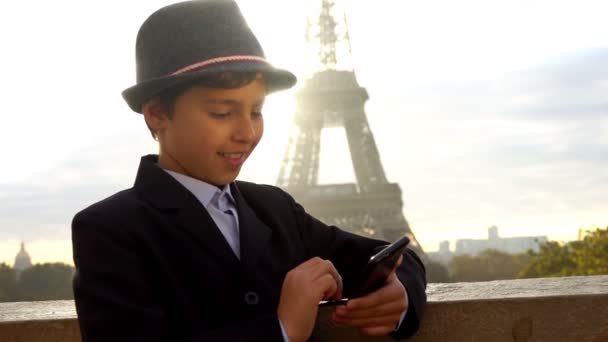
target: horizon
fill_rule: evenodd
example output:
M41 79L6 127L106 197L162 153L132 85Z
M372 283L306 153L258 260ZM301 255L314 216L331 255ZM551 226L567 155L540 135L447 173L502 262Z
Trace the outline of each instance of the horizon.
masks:
M21 247L21 243L23 242L26 251L30 257L33 265L38 264L60 262L74 266L71 254L69 256L65 255L58 259L45 259L39 260L35 254L42 251L42 255L54 254L56 253L49 253L48 245L44 244L36 243L33 244L34 248L31 248L27 241L14 241L10 240L5 242L0 242L0 250L7 249L11 244L15 244L15 249L12 259L4 258L5 259L0 258L0 264L4 263L10 266L14 265L15 258ZM439 243L446 241L449 241L449 247L452 254L455 250L456 244L458 240L488 240L488 230L491 226L485 231L485 236L476 235L475 237L464 236L454 240L442 240L437 242L437 249L424 249L425 253L439 252ZM548 241L556 241L562 244L578 240L579 230L585 231L589 231L597 229L604 229L601 227L593 226L588 228L579 228L576 232L576 238L569 240L560 240L548 239ZM501 234L499 226L499 238L503 239L521 237L547 237L547 235L533 236L532 235L528 236L518 235L514 236ZM60 249L65 250L65 248Z

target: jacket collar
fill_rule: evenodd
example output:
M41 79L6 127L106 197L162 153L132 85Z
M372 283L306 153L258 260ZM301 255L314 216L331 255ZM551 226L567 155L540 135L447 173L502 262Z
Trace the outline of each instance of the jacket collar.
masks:
M175 179L169 175L158 166L158 155L145 155L141 159L134 186L135 191L144 199L158 209L162 210L183 208L191 206L192 199L196 199L193 194L184 187Z
M232 206L235 202L231 192L231 187L228 185L224 186L220 189L219 187L189 176L165 169L164 171L169 174L193 194L205 208L209 207L210 203L215 202L215 206L219 208L219 199L225 196Z
M149 203L165 215L174 217L176 225L188 232L201 244L203 248L208 249L221 260L231 266L238 266L239 262L221 233L208 213L195 196L174 178L159 167L157 155L148 155L141 158L140 164L134 186L135 190L141 198ZM247 268L253 268L269 242L273 231L259 218L246 201L255 199L250 195L247 199L238 188L238 181L230 185L232 195L235 201L238 214L241 245L241 264Z
M264 251L269 243L272 233L272 229L262 221L258 217L255 212L248 204L246 198L240 190L238 186L238 182L231 183L231 191L235 200L237 210L239 217L239 223L241 246L241 260L244 266L248 269L253 269L256 264L259 257ZM256 200L250 197L249 200Z

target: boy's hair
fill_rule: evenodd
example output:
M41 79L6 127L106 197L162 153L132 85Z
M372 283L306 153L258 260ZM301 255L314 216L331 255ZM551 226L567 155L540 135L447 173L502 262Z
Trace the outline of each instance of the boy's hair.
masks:
M178 98L189 89L196 86L225 89L230 89L239 88L252 82L260 72L254 71L249 72L227 72L213 73L189 82L184 83L168 89L154 96L159 100L160 104L163 108L163 111L169 119L172 119L175 105ZM156 134L152 128L148 125L148 128L153 138L156 139Z

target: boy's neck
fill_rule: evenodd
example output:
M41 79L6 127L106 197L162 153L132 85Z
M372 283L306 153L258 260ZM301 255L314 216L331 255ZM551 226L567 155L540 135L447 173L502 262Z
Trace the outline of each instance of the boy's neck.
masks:
M226 184L222 185L213 184L206 181L198 178L193 175L186 170L176 159L171 157L168 153L163 153L162 148L159 152L158 162L158 166L165 170L174 172L200 181L205 183L216 187L222 191L227 185Z

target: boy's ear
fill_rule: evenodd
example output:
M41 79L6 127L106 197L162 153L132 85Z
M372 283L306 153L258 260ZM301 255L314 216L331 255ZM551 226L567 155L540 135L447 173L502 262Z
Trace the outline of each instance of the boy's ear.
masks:
M158 98L155 97L148 100L143 104L142 108L142 112L147 125L152 132L157 133L162 130L163 130L169 120L169 116L165 107Z

